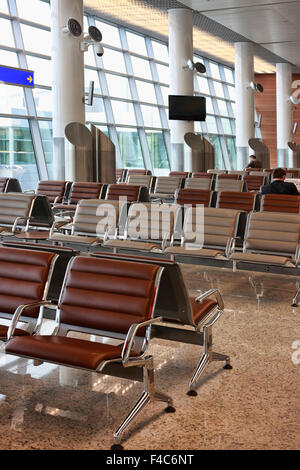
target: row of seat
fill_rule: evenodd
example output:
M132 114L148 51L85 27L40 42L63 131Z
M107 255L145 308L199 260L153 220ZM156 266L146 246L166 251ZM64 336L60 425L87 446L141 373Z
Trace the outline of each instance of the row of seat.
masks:
M184 282L180 266L172 261L124 255L118 260L115 255L99 254L95 257L79 256L72 257L68 265L57 306L48 297L48 288L58 255L50 251L0 247L0 317L10 324L0 324L0 338L7 343L5 349L6 353L33 360L36 366L47 362L97 373L141 381L144 388L139 400L115 432L113 449L120 448L120 441L125 430L134 418L151 399L167 402L166 413L175 411L171 397L154 389L154 372L153 357L146 352L152 337L201 346L203 351L189 382L188 395L197 395L196 388L202 372L211 361L224 361L227 369L231 368L229 356L212 352L212 327L224 312L224 306L220 293L213 289L203 293L196 298L190 296ZM50 335L40 334L46 307L56 310L54 330ZM106 338L105 342L90 341L90 334ZM81 339L68 336L71 331L88 335ZM118 339L118 345L109 341Z

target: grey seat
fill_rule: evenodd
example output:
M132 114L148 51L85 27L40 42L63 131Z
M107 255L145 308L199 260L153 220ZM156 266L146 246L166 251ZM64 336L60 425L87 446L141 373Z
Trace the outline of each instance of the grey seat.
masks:
M197 217L197 208L189 208L186 212L184 220L183 235L181 242L181 246L171 246L164 251L172 256L181 255L193 257L197 257L212 258L226 260L230 252L230 248L236 235L237 231L240 211L229 209L205 208L203 210L204 219ZM195 233L199 238L203 232L203 243L199 244L195 237Z
M178 177L169 176L167 177L157 177L155 185L154 192L152 196L155 198L168 199L174 199L176 190L180 189L182 182L182 178Z
M152 175L144 175L132 174L134 175L129 175L128 180L128 184L139 186L143 186L149 189L151 188L152 180L153 179Z
M203 178L189 178L185 180L185 189L196 189L207 190L211 190L213 181L213 179L208 177L209 178Z
M0 193L0 232L1 236L7 236L12 235L19 229L28 229L33 208L36 197L35 195L29 195L21 193Z
M215 191L231 191L242 192L244 189L244 181L240 180L226 179L221 179L217 178L215 185Z
M242 261L251 263L276 265L286 267L294 267L298 265L299 259L300 216L300 215L280 212L251 212L248 216L243 247L243 252L233 252L230 257L233 262L233 268L236 269L237 263Z

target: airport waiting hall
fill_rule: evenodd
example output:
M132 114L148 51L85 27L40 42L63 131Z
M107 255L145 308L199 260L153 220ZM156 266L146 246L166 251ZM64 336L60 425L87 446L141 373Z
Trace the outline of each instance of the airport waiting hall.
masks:
M141 0L0 0L0 424L0 450L90 450L111 451L291 450L300 448L299 372L300 362L300 140L298 133L300 58L299 53L300 29L293 19L300 14L300 1L263 1Z

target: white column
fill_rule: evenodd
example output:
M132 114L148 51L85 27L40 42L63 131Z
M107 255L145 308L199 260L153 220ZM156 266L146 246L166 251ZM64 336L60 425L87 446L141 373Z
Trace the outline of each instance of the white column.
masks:
M289 99L292 93L292 69L290 64L284 63L278 63L276 66L276 89L277 111L277 141L278 163L278 167L293 167L293 161L292 163L293 155L288 147L288 142L292 141L292 104Z
M53 78L53 148L53 166L55 179L65 179L65 155L64 149L65 135L65 129L66 125L72 122L78 122L85 125L85 106L83 102L84 92L84 53L80 51L80 43L83 38L83 34L79 37L75 37L62 30L67 26L69 18L74 18L79 22L83 29L83 0L51 0L51 15Z
M192 10L184 9L171 9L169 12L169 50L170 72L170 95L182 95L193 96L194 92L194 76L193 71L187 70L183 70L183 66L187 66L188 60L193 60L193 15ZM186 121L170 121L171 137L171 169L175 171L190 170L191 164L191 151L184 142L184 135L188 132L194 132L194 123Z
M250 150L248 144L249 139L255 137L254 120L254 91L250 88L250 84L254 79L254 69L253 44L248 42L235 43L235 71L236 93L236 137L237 159L237 169L241 170L245 167L249 160Z

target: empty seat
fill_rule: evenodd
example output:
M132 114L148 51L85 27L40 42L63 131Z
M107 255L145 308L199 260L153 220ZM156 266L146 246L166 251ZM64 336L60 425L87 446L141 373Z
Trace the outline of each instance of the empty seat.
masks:
M261 187L262 186L266 184L267 180L266 176L250 174L251 175L246 175L243 177L243 181L245 181L247 185L248 191L259 191Z
M184 221L183 232L183 236L181 240L181 246L171 246L164 251L172 256L179 255L194 257L199 257L221 259L226 259L229 255L232 244L237 232L239 217L239 211L228 209L204 208L204 218L197 214L197 208L191 208L186 211ZM197 242L202 238L202 243Z
M210 190L212 189L213 178L205 177L198 177L194 178L189 178L185 180L185 189Z
M251 212L248 216L247 225L244 240L243 252L234 252L229 258L234 261L234 269L237 262L242 261L260 264L267 264L293 267L298 264L299 252L298 248L300 233L300 215L277 212Z
M227 172L226 170L214 169L209 169L208 168L207 173L220 174L226 174Z
M198 204L202 204L206 207L210 207L211 203L212 196L212 192L208 190L190 189L181 189L176 193L175 202L178 204L182 206L186 205L190 205L195 206Z
M18 180L14 178L0 178L0 193L15 192L22 192L22 190L20 184Z
M239 175L237 174L221 174L217 175L217 180L226 179L237 180L239 179Z
M144 200L142 196L145 196L142 190L143 186L132 185L128 184L112 184L107 187L106 198L108 200L118 200L121 198L125 199L126 198L128 202L136 202L142 200ZM148 192L145 187L144 191L145 189L147 194Z
M40 305L46 305L46 301L50 281L50 277L57 257L54 253L42 252L12 248L0 247L0 319L11 319L18 308L22 305L29 306L19 310L21 316L15 326L20 322L25 323L26 327L17 328L14 333L16 335L26 335L33 331L36 326L38 328L37 320L40 310ZM0 340L6 340L8 329L6 325L0 323Z
M25 226L28 228L33 207L36 197L35 195L31 195L20 193L0 193L0 233L8 235L15 232L18 226L24 228Z
M103 183L85 182L77 182L72 184L70 192L68 202L61 204L55 204L54 207L55 210L76 210L76 206L79 201L83 199L95 199L100 198L103 191Z
M126 178L127 172L127 170L125 169L116 169L116 183L120 182L124 182Z
M215 186L215 191L221 192L222 191L235 191L239 192L243 191L244 187L244 183L243 180L223 179L221 179L217 178Z
M246 174L248 173L245 171L234 170L230 170L229 169L228 174L235 175L239 175L237 176L242 177Z
M113 375L143 382L144 387L143 392L137 403L114 434L114 440L118 445L125 429L133 419L151 399L165 401L170 407L165 411L173 411L171 398L164 394L155 392L153 358L149 355L145 355L149 341L151 324L160 322L161 318L153 318L158 288L163 269L156 265L113 260L105 260L88 257L76 257L70 263L58 308L59 313L56 334L48 336L40 335L13 338L7 343L6 352L15 355L86 370L97 373ZM79 331L119 340L122 343L117 345L66 336L69 331Z
M133 204L129 207L125 238L124 240L115 239L104 242L102 246L112 248L116 251L119 249L126 249L142 251L162 251L167 242L172 243L178 224L181 225L178 219L181 214L181 206L174 204L166 204L144 203L142 204Z
M189 178L190 176L190 172L180 171L171 171L169 174L169 176L173 176L182 178L183 179Z
M286 178L295 178L295 179L299 178L299 170L297 169L287 169L286 172Z
M156 198L169 199L174 199L176 190L181 188L182 180L182 178L178 177L170 176L168 177L157 177L155 185L153 197L154 195Z
M128 169L127 172L125 182L129 183L128 182L129 177L134 175L141 176L151 175L152 174L150 170L142 169Z
M133 174L135 175L129 175L128 180L128 184L138 186L143 186L150 190L153 178L152 175L139 175Z
M261 211L284 212L295 213L299 213L300 205L300 196L295 195L275 194L266 194L262 196L261 205Z
M249 212L255 209L256 195L254 192L237 192L223 191L218 193L216 207L219 208L235 209L244 211Z
M208 178L212 179L214 176L214 174L213 173L201 172L195 172L193 173L192 174L192 178Z
M64 181L47 180L39 182L37 187L36 194L46 196L49 200L50 203L57 203L62 201L64 197L68 197L68 193L70 188L71 183Z
M104 239L110 236L116 236L120 213L120 205L119 201L113 200L98 200L87 199L79 201L78 205L77 205L73 223L68 223L64 226L61 226L62 223L54 224L50 233L50 240L54 242L59 242L65 244L81 244L91 246L99 243ZM62 233L61 232L67 230L71 231L70 235ZM60 233L54 230L59 226ZM127 205L122 203L121 210Z

